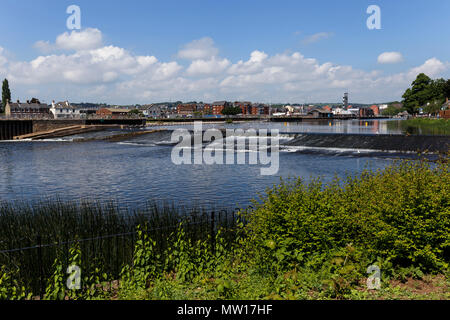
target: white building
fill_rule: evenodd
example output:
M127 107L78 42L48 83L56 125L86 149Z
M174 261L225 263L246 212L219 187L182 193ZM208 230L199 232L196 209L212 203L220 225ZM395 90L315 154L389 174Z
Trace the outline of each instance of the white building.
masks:
M55 103L55 101L52 102L52 108L51 106L50 111L53 115L55 119L80 118L81 118L81 111L80 109L70 105L68 101Z
M338 107L332 110L332 111L334 115L354 115L358 113L359 111L357 112L353 112L349 110L351 109L347 110L343 109L345 108Z
M346 110L350 113L348 114L351 114L358 116L359 114L359 110L361 109L357 108L348 108L348 110Z
M98 109L98 107L93 106L79 107L71 105L68 101L60 102L56 103L53 101L49 112L53 115L54 119L73 119L86 118L88 115L95 114Z

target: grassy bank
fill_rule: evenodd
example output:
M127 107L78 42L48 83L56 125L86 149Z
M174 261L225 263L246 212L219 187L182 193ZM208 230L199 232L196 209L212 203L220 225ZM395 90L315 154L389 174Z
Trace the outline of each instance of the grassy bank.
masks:
M45 280L45 297L49 299L67 298L76 299L392 299L449 299L448 265L450 256L450 171L447 163L430 166L424 162L402 162L378 172L364 172L360 175L324 185L319 178L307 184L300 179L283 182L271 189L249 209L239 213L239 223L206 229L214 232L199 231L196 238L189 231L189 221L179 223L177 227L158 236L153 233L154 227L145 221L139 221L135 241L130 252L129 262L121 264L117 275L102 271L102 260L87 257L81 241L70 243L67 257L57 252L49 275ZM14 291L16 275L22 266L2 270L0 283L0 298L22 298L38 295L26 289ZM81 290L71 292L65 288L66 269L69 264L81 265L83 272ZM367 290L367 267L376 264L381 270L381 289Z
M420 118L411 119L395 122L388 122L388 126L391 126L391 129L396 128L400 128L403 132L411 134L420 134L443 135L450 135L450 121L447 119L434 119Z

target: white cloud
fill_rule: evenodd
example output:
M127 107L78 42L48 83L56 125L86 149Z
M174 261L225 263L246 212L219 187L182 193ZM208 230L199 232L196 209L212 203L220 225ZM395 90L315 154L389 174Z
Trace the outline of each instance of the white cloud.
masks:
M9 65L9 78L19 83L28 84L53 83L96 84L106 83L115 81L122 77L131 76L146 73L152 74L158 78L165 78L172 75L182 68L175 62L165 63L161 63L153 56L134 56L129 52L122 48L112 46L108 46L92 50L84 50L68 55L56 55L40 56L29 62L11 62Z
M209 37L205 37L200 39L192 41L184 46L178 53L178 57L184 59L190 60L209 59L217 55L219 51L214 45L214 41Z
M421 65L399 73L385 75L379 71L358 70L348 65L341 65L330 62L321 62L314 58L306 57L299 52L270 55L261 50L255 50L245 59L235 62L218 56L219 52L214 46L212 39L205 38L187 44L180 52L182 57L192 59L188 66L184 67L176 61L159 61L156 57L136 55L126 49L111 45L89 48L79 45L72 53L44 54L29 61L13 61L0 46L0 78L9 78L14 97L28 100L30 94L46 101L66 99L73 101L92 101L122 104L175 100L198 100L209 101L224 99L242 99L256 101L339 101L343 91L350 90L352 101L365 102L385 101L399 99L404 91L419 73L423 72L432 77L449 76L450 64L433 57Z
M222 72L230 65L230 61L227 59L218 59L214 57L209 60L197 60L193 61L186 71L188 75L201 75L218 74Z
M309 44L317 42L321 40L329 38L334 35L332 34L334 33L326 32L321 32L309 36L307 37L303 40L303 44Z
M34 47L38 50L43 53L48 53L56 49L55 45L53 45L49 42L51 41L37 41L34 45Z
M447 61L446 63L442 62L436 58L432 58L427 60L424 64L415 68L411 69L409 73L410 77L416 77L418 74L423 73L427 74L430 77L435 77L439 75L445 71L450 67L449 63Z
M378 63L383 64L392 64L399 63L403 61L403 57L401 53L399 52L385 52L381 54L380 54L378 58Z
M247 74L256 72L260 70L263 65L264 61L268 58L267 54L261 51L256 50L252 52L249 60L245 62L241 60L237 63L233 65L229 68L228 73L233 74Z
M102 32L95 28L88 28L80 31L74 30L71 32L66 32L56 37L55 45L47 41L39 41L35 43L34 47L41 51L41 52L46 53L56 50L73 50L77 51L95 49L101 47L103 43L103 39Z

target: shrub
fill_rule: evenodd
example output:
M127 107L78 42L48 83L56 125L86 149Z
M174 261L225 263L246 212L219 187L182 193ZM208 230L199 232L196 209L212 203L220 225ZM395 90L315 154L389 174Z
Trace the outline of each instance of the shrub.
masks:
M450 177L448 165L444 163L432 166L424 162L406 162L395 164L383 171L371 172L365 171L358 177L348 177L342 182L337 179L325 187L319 178L306 185L301 179L285 182L267 191L261 202L255 204L255 209L248 210L245 215L249 222L246 227L247 241L247 251L253 255L255 265L265 272L276 272L300 267L307 261L341 248L351 243L366 254L365 261L375 261L379 258L390 261L394 266L402 267L415 266L425 271L442 271L448 268L450 223Z

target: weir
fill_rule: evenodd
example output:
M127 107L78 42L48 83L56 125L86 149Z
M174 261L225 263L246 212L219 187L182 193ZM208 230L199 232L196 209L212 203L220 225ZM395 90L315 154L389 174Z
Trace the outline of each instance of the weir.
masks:
M287 146L317 147L326 148L366 149L384 151L417 152L421 152L446 153L450 151L450 136L413 135L397 135L379 134L375 135L365 134L343 134L321 133L283 133L289 135L293 135L293 139L283 144Z
M389 152L393 151L402 152L417 152L448 153L450 150L450 136L432 135L411 135L369 134L346 134L324 133L302 133L280 132L280 147L295 147L328 148L384 151ZM142 143L149 142L161 144L173 145L177 143L170 142L173 130L161 130L153 133L146 136ZM224 137L226 136L226 130L220 129ZM192 137L194 143L193 130L188 130ZM267 136L272 136L269 131ZM204 136L205 129L202 133Z

